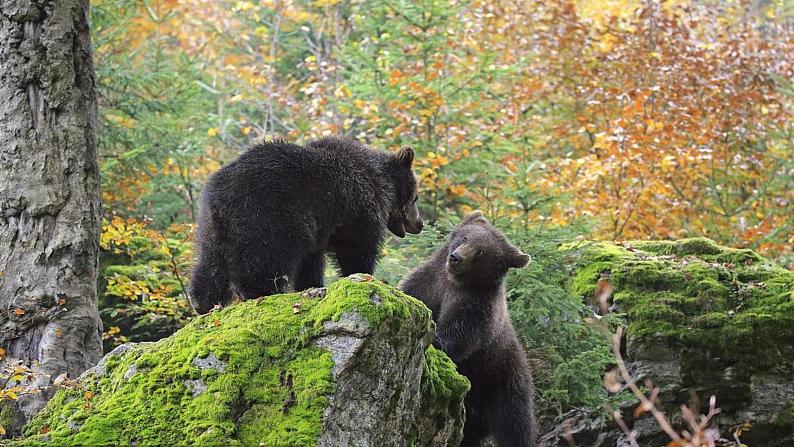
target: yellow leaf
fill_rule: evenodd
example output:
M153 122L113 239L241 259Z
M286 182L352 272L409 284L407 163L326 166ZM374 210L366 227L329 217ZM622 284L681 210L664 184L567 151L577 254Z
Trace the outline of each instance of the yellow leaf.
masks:
M351 93L350 89L343 85L340 85L336 90L333 95L337 98L341 98L348 97L352 94Z
M467 189L465 185L454 185L449 188L450 193L455 196L460 196L464 195L467 191Z
M218 129L213 127L213 128L208 129L207 134L207 135L211 137L215 137L218 133Z
M244 135L248 135L250 133L251 129L250 127L243 127L241 130L242 134Z
M0 425L0 436L6 435L6 431L2 425Z

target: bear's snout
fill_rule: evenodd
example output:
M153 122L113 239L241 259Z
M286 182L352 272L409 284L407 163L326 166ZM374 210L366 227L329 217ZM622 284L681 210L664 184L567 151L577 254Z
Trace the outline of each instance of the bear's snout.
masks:
M475 246L468 244L463 244L450 253L447 260L447 267L450 272L454 274L466 273L470 268L475 251Z
M420 219L416 221L412 221L409 219L405 221L405 231L412 234L418 234L422 231L423 227L423 222L420 217Z

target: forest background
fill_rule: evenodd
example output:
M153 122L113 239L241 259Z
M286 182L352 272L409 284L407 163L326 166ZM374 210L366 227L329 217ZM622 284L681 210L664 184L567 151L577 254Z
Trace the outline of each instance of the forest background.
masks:
M103 0L92 2L92 32L99 93L99 147L104 213L101 247L100 310L104 326L105 351L125 341L156 340L177 330L192 316L185 296L192 259L192 233L202 185L210 174L261 138L282 138L299 144L326 134L347 134L378 148L393 150L407 144L417 150L421 212L430 225L421 235L388 242L376 276L394 284L434 248L460 216L480 208L535 260L528 268L511 274L508 284L511 314L536 370L550 371L536 376L541 411L551 417L581 407L598 409L607 398L600 381L605 367L614 362L607 338L581 321L589 315L587 304L564 288L579 241L659 239L706 236L728 246L751 248L794 270L794 56L794 1L721 1L542 0L492 1L317 0L313 1Z

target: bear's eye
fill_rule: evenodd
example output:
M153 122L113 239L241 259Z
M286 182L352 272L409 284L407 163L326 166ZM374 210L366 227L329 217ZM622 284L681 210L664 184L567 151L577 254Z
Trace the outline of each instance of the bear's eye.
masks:
M468 240L467 237L464 236L462 240L465 244Z

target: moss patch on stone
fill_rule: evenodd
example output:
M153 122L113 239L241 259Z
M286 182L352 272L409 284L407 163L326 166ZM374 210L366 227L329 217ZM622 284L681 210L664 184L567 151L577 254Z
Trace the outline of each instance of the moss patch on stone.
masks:
M470 383L467 378L457 372L457 367L444 352L430 345L425 352L422 381L420 389L421 397L421 419L417 420L405 445L413 447L432 445L444 445L455 446L461 443L463 435L463 425L465 418L465 413L463 402L466 394L470 389Z
M26 438L15 445L183 445L187 440L195 445L256 446L313 446L322 429L323 412L334 389L332 374L333 362L329 353L310 342L322 331L324 322L339 319L345 312L355 311L366 319L373 328L383 324L401 325L407 318L421 318L430 329L430 311L420 302L376 281L343 279L330 286L325 299L307 298L297 294L282 294L243 303L193 319L185 328L160 342L135 345L119 356L110 356L104 361L104 372L87 374L80 389L60 390L44 410L25 429ZM452 394L461 392L464 380L432 349L428 355L429 387L435 393ZM215 356L222 364L202 369L195 362Z
M422 394L430 396L430 400L437 401L446 401L457 398L462 400L464 396L469 390L471 385L467 378L459 374L455 365L449 357L442 351L430 345L425 354L424 373L422 383ZM454 401L450 403L454 406Z
M684 382L698 389L715 392L722 401L746 399L749 393L750 375L773 368L791 368L794 364L794 273L766 260L752 251L722 247L704 237L677 241L639 241L620 244L594 243L587 246L578 262L579 267L571 283L572 290L588 300L592 297L601 273L609 270L614 291L613 298L628 322L627 337L642 346L639 354L650 355L652 346L664 346L680 353Z

